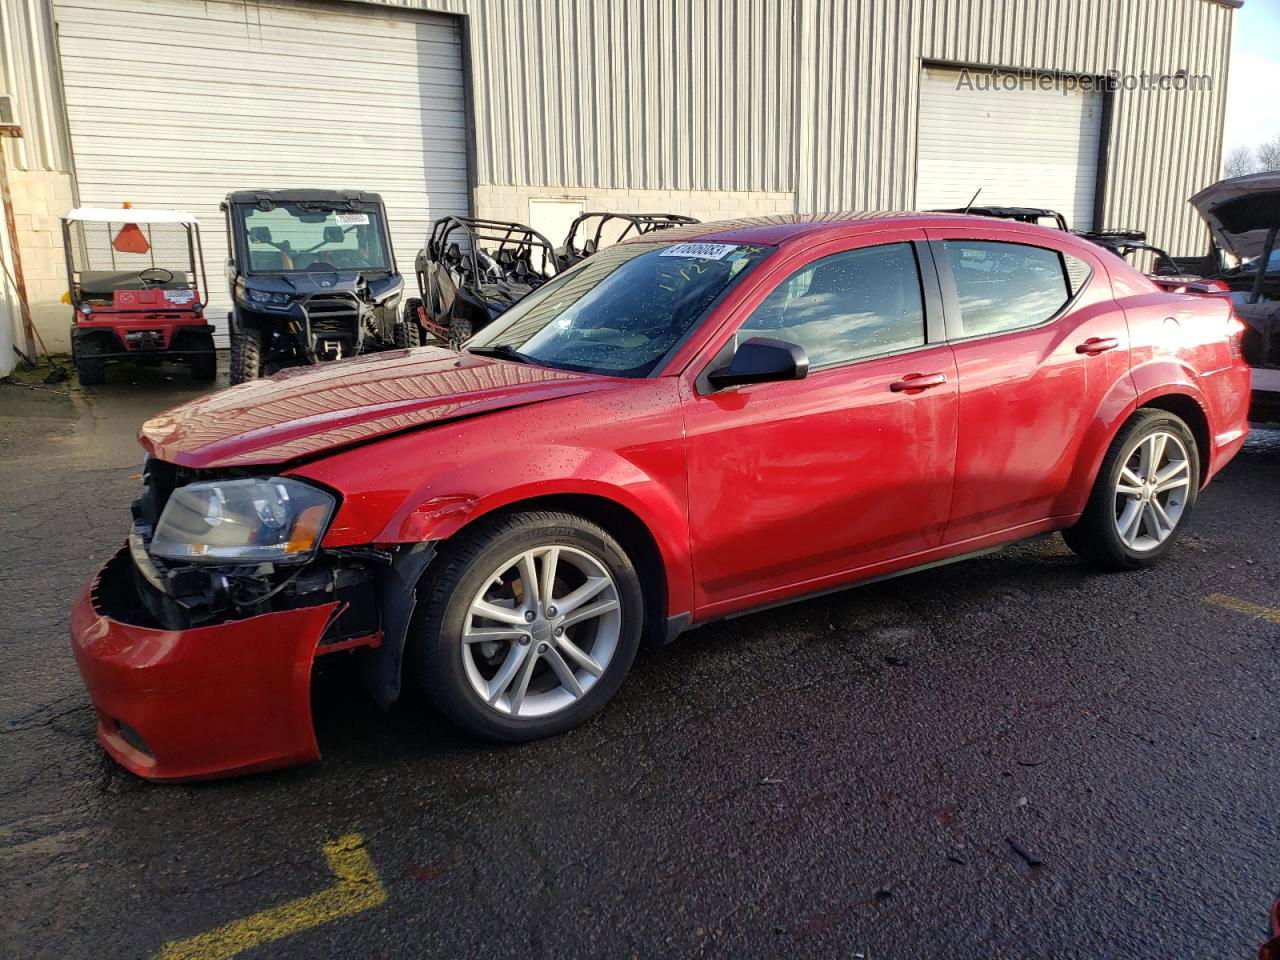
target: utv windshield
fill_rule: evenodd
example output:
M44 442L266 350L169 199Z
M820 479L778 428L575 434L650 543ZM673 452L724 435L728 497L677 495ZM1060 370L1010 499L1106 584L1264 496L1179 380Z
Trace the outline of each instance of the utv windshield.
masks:
M254 207L245 208L243 215L249 273L324 272L351 270L389 270L381 213L376 210L326 209L309 204L280 204L267 211Z
M709 243L626 243L608 248L542 286L473 337L465 346L469 351L552 367L618 376L641 377L648 375L727 291L774 250L771 246Z

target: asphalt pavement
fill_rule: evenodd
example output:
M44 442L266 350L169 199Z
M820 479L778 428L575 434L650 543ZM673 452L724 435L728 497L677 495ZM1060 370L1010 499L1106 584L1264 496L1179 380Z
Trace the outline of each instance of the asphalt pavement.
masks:
M498 749L453 732L416 696L381 713L339 664L317 677L314 709L324 760L306 768L206 784L153 786L118 768L94 742L92 714L67 644L67 608L97 566L123 541L142 456L133 436L142 418L198 393L181 368L117 369L102 389L0 385L0 958L435 957L1248 958L1259 948L1280 880L1280 432L1261 429L1202 498L1185 537L1161 568L1102 576L1081 566L1056 535L966 562L702 628L640 658L615 702L592 722L555 740Z

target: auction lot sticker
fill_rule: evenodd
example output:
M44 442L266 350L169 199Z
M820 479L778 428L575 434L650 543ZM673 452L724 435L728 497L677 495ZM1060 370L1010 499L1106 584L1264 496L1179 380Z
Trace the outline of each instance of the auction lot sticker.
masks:
M659 254L664 257L691 257L701 259L720 260L739 247L735 244L699 243L684 243L671 246Z
M369 224L369 215L364 213L335 212L335 223L342 226L356 226Z

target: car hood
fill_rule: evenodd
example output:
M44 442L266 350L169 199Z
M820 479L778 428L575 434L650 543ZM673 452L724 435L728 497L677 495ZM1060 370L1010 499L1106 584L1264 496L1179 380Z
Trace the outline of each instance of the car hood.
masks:
M138 437L142 445L155 458L193 468L230 467L279 464L315 456L387 435L437 423L608 387L616 382L608 378L495 360L431 347L382 353L339 362L289 369L275 376L226 389L175 408L144 422Z
M1245 259L1259 256L1262 252L1268 230L1280 221L1280 170L1223 180L1208 187L1193 196L1190 201L1208 225L1218 245L1238 258Z

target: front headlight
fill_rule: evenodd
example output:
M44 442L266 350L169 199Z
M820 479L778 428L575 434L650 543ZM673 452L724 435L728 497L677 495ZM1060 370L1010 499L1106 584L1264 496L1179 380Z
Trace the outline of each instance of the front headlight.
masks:
M249 300L256 303L267 303L271 301L273 295L269 292L255 289L248 289L247 294Z
M301 482L280 478L254 478L196 483L176 489L162 512L149 548L153 555L173 560L208 561L299 561L307 559L317 547L336 505L336 499L326 491Z

